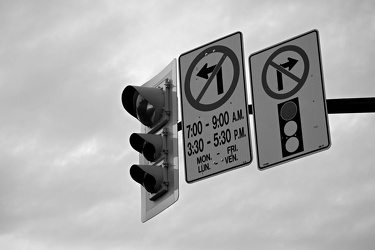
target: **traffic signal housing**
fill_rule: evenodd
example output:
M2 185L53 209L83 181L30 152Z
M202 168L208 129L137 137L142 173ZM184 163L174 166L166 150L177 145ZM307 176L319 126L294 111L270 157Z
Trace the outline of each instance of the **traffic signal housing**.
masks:
M133 180L141 185L141 219L143 223L161 212L178 200L179 194L179 180L177 122L178 117L177 104L177 93L176 89L177 77L177 73L176 58L169 65L153 78L141 86L135 86L129 85L124 88L122 95L122 104L126 111L141 123L141 129L140 133L134 133L130 136L129 140L131 147L139 153L139 164L133 164L130 168L130 175Z

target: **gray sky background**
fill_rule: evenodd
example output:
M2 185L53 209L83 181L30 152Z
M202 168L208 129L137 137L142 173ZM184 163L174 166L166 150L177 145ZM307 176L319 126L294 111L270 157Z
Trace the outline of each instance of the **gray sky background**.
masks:
M237 31L243 32L248 97L251 102L248 62L248 56L252 53L313 29L319 29L327 98L360 97L375 97L374 71L375 45L375 1L316 0L312 1L194 1L27 1L1 0L0 8L0 249L48 250L53 249L84 250L89 249L283 249L372 249L375 244L375 173L374 162L375 114L359 114L329 115L332 144L330 150L264 171L258 171L255 158L251 165L193 184L186 184L183 161L182 136L180 131L180 198L174 205L145 224L140 222L140 188L129 176L129 166L138 161L138 156L128 143L129 134L138 131L139 123L123 109L120 98L122 91L128 84L141 85L162 70L171 60L192 49ZM253 122L251 117L252 137L254 138Z

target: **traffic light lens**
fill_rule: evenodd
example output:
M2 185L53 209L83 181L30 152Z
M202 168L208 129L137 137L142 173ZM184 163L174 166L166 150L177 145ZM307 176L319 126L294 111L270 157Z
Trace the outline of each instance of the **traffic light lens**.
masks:
M281 108L280 114L282 118L283 119L287 121L288 121L294 118L297 113L297 107L295 103L291 101L290 101L286 103L285 103Z
M148 192L152 193L156 193L158 190L158 188L156 188L156 181L154 177L153 176L146 173L146 174L143 181L144 181L143 185Z
M137 117L143 124L147 126L151 126L155 124L155 122L157 122L155 118L155 109L153 105L151 104L144 98L140 95L138 94L136 102L136 111Z
M156 156L155 153L156 151L154 145L145 141L143 147L142 153L147 160L153 162L158 158L160 157L158 156Z
M130 174L134 181L135 181L140 184L150 193L156 193L160 188L160 182L158 185L156 178L152 175L148 173L138 166L137 165L133 165L130 169Z

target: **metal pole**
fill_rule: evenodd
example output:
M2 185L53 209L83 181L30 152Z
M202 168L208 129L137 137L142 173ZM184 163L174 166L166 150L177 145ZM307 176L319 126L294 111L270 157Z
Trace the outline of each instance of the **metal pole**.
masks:
M349 98L331 99L327 99L327 109L328 114L341 114L364 113L375 113L375 97L370 97L366 98ZM253 113L252 105L250 104L248 105L249 115L252 115ZM182 123L178 121L178 131L182 130Z
M328 114L332 114L353 113L374 113L375 111L375 97L370 97L372 98L357 98L335 99L327 99Z

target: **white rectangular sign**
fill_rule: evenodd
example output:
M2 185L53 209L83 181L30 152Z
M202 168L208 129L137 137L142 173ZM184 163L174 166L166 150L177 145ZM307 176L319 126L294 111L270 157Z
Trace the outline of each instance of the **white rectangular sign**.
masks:
M331 144L323 79L318 31L313 30L250 55L249 60L254 116L258 162L259 169L265 169L314 153L330 148Z
M186 180L189 183L203 179L239 167L249 164L252 160L248 112L248 105L246 91L243 55L242 33L238 32L182 54L179 58L181 102L184 145Z

